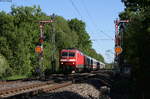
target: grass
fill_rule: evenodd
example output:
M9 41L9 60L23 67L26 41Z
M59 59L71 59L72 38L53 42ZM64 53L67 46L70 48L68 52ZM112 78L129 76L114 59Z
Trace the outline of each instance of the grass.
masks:
M13 75L15 76L11 76L4 79L7 80L16 80L20 79L29 78L27 76L23 75Z

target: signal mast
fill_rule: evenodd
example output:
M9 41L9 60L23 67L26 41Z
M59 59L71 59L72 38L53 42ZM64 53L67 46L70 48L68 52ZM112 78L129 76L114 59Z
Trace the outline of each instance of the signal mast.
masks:
M117 63L117 64L120 69L121 72L124 64L124 54L123 56L124 48L124 43L123 45L124 41L123 43L124 39L124 33L123 33L125 30L125 23L128 23L130 21L128 20L116 20L114 21L115 25L115 63Z
M40 35L39 41L39 45L36 46L35 50L36 54L37 52L39 56L38 60L39 62L39 67L36 68L36 72L39 73L37 74L41 76L44 75L42 71L43 63L42 65L43 55L43 45L45 37L44 34L44 28L45 24L48 24L54 22L53 20L41 20L43 21L39 21Z

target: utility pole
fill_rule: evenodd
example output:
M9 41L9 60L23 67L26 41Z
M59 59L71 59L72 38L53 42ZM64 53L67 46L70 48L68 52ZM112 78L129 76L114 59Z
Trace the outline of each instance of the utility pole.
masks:
M52 58L51 56L52 61L51 62L52 68L52 72L55 72L56 70L56 59L55 54L56 50L55 41L55 34L56 36L55 31L55 27L53 22L52 27L52 36L51 40L52 40L53 47L52 51L53 49L52 54ZM55 21L55 14L52 14L51 16L51 20Z

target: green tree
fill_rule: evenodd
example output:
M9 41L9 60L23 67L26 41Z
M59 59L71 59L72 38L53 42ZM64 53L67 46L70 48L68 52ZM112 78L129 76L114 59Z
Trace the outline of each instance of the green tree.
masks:
M124 0L123 2L125 3L126 7L125 11L120 14L120 18L123 19L130 19L130 21L126 28L125 33L124 31L125 37L124 41L125 43L126 52L126 56L125 56L127 60L132 66L132 74L133 82L135 86L133 86L134 92L137 95L133 96L137 99L140 99L144 97L144 99L148 96L148 91L146 91L150 88L149 84L150 82L146 80L149 74L150 69L149 65L150 63L149 59L150 51L149 53L150 45L149 47L150 39L150 30L149 32L150 26L150 4L149 6L150 1L148 0Z
M92 47L92 43L90 39L90 37L86 31L85 28L85 23L77 19L73 19L69 21L69 25L71 29L71 30L76 32L79 38L78 37L79 41L78 39L78 45L76 47L84 51L84 49L86 49L87 47L87 49Z
M2 60L6 63L8 63L8 66L6 65L7 68L5 68L1 71L0 76L3 75L4 70L5 71L10 71L9 75L6 74L6 76L15 75L20 75L31 76L35 73L35 69L40 66L39 59L39 54L35 53L34 49L37 45L41 45L39 43L40 34L39 25L39 21L44 20L48 20L52 19L52 16L49 16L42 12L39 6L27 7L20 6L18 7L13 5L11 8L11 12L10 13L6 13L2 11L0 13L0 46L1 46L0 50L0 54L2 57L1 61ZM99 60L104 61L103 57L99 54L98 55L94 49L93 50L92 47L92 43L88 34L85 29L85 23L80 20L77 19L67 20L60 16L56 15L53 23L45 24L44 29L44 35L45 37L43 45L44 49L43 54L42 67L39 67L43 70L41 71L51 70L47 72L51 72L52 65L51 63L53 60L52 56L54 56L56 64L56 68L58 71L59 63L59 53L61 49L68 48L75 48L79 49L86 54ZM53 42L53 41L55 37L55 42ZM93 51L91 54L91 48Z
M9 75L9 64L5 57L4 56L0 54L0 78L2 78L6 76L7 75Z

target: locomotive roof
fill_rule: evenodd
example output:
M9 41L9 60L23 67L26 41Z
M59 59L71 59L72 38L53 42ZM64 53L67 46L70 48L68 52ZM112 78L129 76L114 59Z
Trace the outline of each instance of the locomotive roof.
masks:
M77 49L63 49L60 51L77 51L82 52Z
M79 50L75 48L68 48L66 49L61 49L64 50Z

